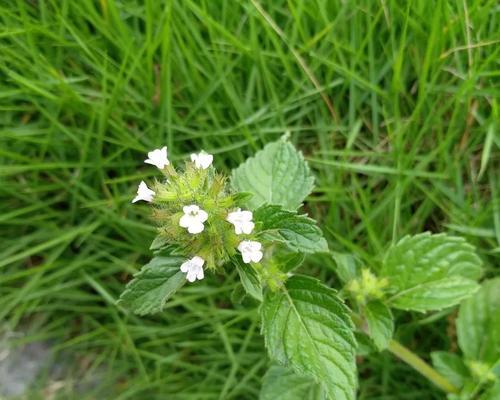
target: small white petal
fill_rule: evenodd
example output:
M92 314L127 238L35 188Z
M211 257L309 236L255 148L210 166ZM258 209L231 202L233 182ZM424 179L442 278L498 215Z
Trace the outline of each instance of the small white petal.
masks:
M252 260L251 255L248 253L242 253L242 258L245 264L246 263L250 263Z
M183 212L186 214L194 214L199 212L200 208L196 205L190 205L188 206L184 206L183 208Z
M198 218L199 221L203 223L204 222L208 219L208 213L205 211L200 209L197 214Z
M155 193L153 190L149 189L144 181L141 181L138 188L136 197L132 200L132 204L140 200L151 202Z
M199 152L201 153L195 154L191 154L191 161L194 162L195 166L200 169L206 169L212 164L213 160L213 155L207 153L203 151Z
M251 242L251 246L254 252L255 251L260 251L262 247L262 244L260 242L252 241Z
M208 213L201 209L196 205L189 205L183 207L184 215L180 219L178 224L182 227L187 228L188 232L192 234L196 234L201 232L205 229L203 224L208 218Z
M160 149L156 149L152 151L148 152L148 158L143 162L153 165L155 165L157 168L162 169L167 165L171 164L170 163L167 156L167 147L165 146Z
M186 279L190 282L192 283L193 282L196 280L196 273L194 271L190 270L189 270L186 276Z
M187 228L189 233L193 234L197 234L202 232L204 230L204 226L203 223L193 223Z
M194 265L198 267L202 267L204 265L205 261L202 257L196 256L194 256L191 260L191 261Z
M229 213L226 219L229 222L234 225L236 235L237 234L250 234L253 230L255 225L252 220L253 216L252 212L248 211L242 211L239 208L235 211Z
M181 265L180 270L184 273L186 273L186 278L189 282L193 282L198 279L199 280L203 279L204 277L203 265L205 261L199 256L194 256L193 258L186 261Z
M245 221L251 221L253 217L253 213L251 211L243 210L244 211L240 211L241 219Z
M238 250L241 252L243 261L246 263L254 262L256 263L260 261L263 257L263 253L261 250L262 246L261 243L254 241L249 241L243 240L238 246Z
M196 224L197 220L194 218L189 214L185 214L180 218L179 223L179 225L184 228L189 228L192 224Z
M241 225L241 229L242 233L246 234L250 234L253 230L255 225L253 222L246 222Z
M256 263L260 261L262 259L263 255L264 254L260 251L255 251L255 252L251 254L251 260Z

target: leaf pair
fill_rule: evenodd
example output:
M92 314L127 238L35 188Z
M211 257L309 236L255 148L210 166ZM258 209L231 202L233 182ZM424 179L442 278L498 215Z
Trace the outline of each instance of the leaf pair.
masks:
M252 265L243 263L238 258L235 263L243 285L248 294L261 302L262 329L268 351L272 359L294 371L286 374L297 382L306 380L308 387L327 398L349 400L354 398L356 389L355 342L349 311L335 291L321 284L318 280L303 276L293 276L271 290L262 288L258 271ZM282 140L267 146L233 172L231 185L241 192L249 192L254 195L248 200L248 207L252 210L260 241L270 246L279 244L278 249L261 269L263 273L270 273L275 266L283 275L302 263L304 254L328 251L327 243L313 218L297 214L296 210L312 190L313 178L301 154L288 142ZM168 298L185 283L185 277L179 268L184 259L173 256L157 256L137 273L120 298L120 303L141 315L161 311ZM269 372L276 375L276 370ZM154 244L161 246L165 243Z
M240 264L238 268L243 285L249 294L262 301L261 307L262 329L268 351L273 360L290 368L274 367L268 372L261 396L261 400L272 399L293 399L305 396L318 396L341 400L355 398L356 382L355 351L356 345L348 309L338 297L335 291L321 284L318 280L303 276L291 276L277 291L266 290L262 293L252 269ZM254 212L254 220L259 228L263 242L281 243L290 253L305 254L328 251L328 245L315 221L304 215L297 215L296 210L313 188L313 178L301 154L288 142L281 140L267 146L233 172L232 183L237 190L254 193L248 204ZM286 261L278 256L271 262L279 262L282 272L287 272L302 259L290 257Z
M315 221L303 215L297 215L295 211L312 189L314 180L301 154L285 139L268 145L233 172L231 185L242 193L252 193L247 200L249 208L254 209L259 207L254 214L254 219L260 226L262 238L274 242L279 242L293 252L300 253L308 253L327 250L327 244L320 229L316 226ZM184 258L166 255L154 258L137 273L121 295L119 303L127 307L137 314L144 315L161 311L169 297L185 283L184 274L179 270ZM237 268L245 290L254 298L262 301L262 291L256 272L250 266L241 264ZM295 256L289 257L286 252L280 255L289 259L280 261L289 270L300 264L303 258ZM164 239L160 236L152 244L152 250L162 249L166 244Z
M388 295L384 300L372 299L360 306L361 330L370 337L372 342L379 351L385 349L392 337L394 329L394 321L390 308L425 312L454 306L473 295L480 287L477 281L481 275L481 259L476 255L474 247L467 243L463 238L426 232L412 236L407 236L389 248L384 257L378 278L387 280L388 284L385 290ZM347 284L362 275L362 265L354 255L335 253L334 258L337 265L337 272L342 281Z

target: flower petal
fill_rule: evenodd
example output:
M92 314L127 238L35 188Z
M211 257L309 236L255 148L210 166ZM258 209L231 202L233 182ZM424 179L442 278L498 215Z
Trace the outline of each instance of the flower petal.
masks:
M261 251L257 251L253 253L252 252L251 257L252 261L256 263L260 261L263 257L263 253Z
M201 222L205 222L208 218L208 213L205 211L201 209L199 209L198 214L198 220Z
M192 283L193 282L196 280L196 272L192 269L190 269L187 274L186 277L187 280Z
M160 149L156 149L149 152L148 153L148 158L144 162L148 164L154 165L160 169L163 169L165 166L170 164L167 154L167 147L165 146Z
M204 230L204 226L203 223L199 222L195 222L197 223L191 223L188 227L188 231L189 233L194 234L200 233Z
M144 181L141 181L138 187L137 193L136 197L132 200L132 204L140 200L151 202L155 193L153 190L149 189Z
M180 219L179 222L179 226L183 227L184 228L188 228L191 224L191 216L189 215L184 214Z

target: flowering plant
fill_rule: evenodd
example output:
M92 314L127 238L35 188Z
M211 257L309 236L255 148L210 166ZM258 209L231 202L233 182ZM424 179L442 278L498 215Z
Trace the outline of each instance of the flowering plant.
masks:
M167 300L187 282L194 284L210 273L223 273L228 269L236 269L246 294L258 302L264 339L270 356L275 363L264 377L261 399L286 399L313 398L347 400L355 399L357 384L355 357L359 354L388 350L408 363L449 394L450 399L467 399L480 393L491 397L480 398L491 400L500 392L498 365L500 355L500 320L500 280L489 280L482 287L477 283L482 273L481 262L473 247L462 238L439 234L424 233L405 237L388 248L378 266L366 266L354 254L343 254L331 251L316 221L296 211L313 189L314 178L302 155L284 138L266 147L233 171L229 178L214 170L212 155L203 151L191 155L182 168L176 168L170 163L166 146L149 152L145 163L156 166L165 177L149 185L142 181L132 202L144 201L152 205L152 218L157 225L158 234L150 247L155 257L137 273L121 295L119 302L137 314L144 315L162 311ZM395 322L392 310L427 312L460 305L457 335L464 356L442 352L432 353L433 368L394 340ZM334 258L342 287L337 291L310 277L294 273L308 255L314 253ZM490 350L485 353L481 346L486 342ZM481 310L480 316L473 315L475 310Z

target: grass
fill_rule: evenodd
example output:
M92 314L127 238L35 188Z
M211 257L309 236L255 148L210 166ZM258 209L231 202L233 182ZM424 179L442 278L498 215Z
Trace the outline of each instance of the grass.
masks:
M41 377L30 398L43 398L52 392L56 398L169 399L257 399L261 378L268 366L255 305L230 302L237 281L234 273L227 278L217 276L183 288L160 316L137 318L113 304L128 279L150 255L148 248L155 232L147 217L147 207L129 204L139 180L158 176L142 162L146 151L166 143L174 163L199 147L215 154L215 166L227 171L287 130L307 157L317 176L317 188L306 204L307 211L320 220L333 250L360 253L366 264L377 269L381 250L405 234L431 230L461 234L477 246L489 277L497 272L500 250L499 99L500 22L497 1L323 1L221 1L17 0L0 4L0 208L0 319L3 332L25 332L11 341L14 347L46 339L55 345L54 359L63 356L71 360L60 388L47 376ZM440 399L444 396L404 365L386 354L359 359L361 399ZM441 313L432 324L426 315L399 315L398 339L425 357L428 351L455 347L449 316ZM322 277L332 287L338 286L333 259L311 256L301 272ZM101 377L92 385L80 386L94 375Z

